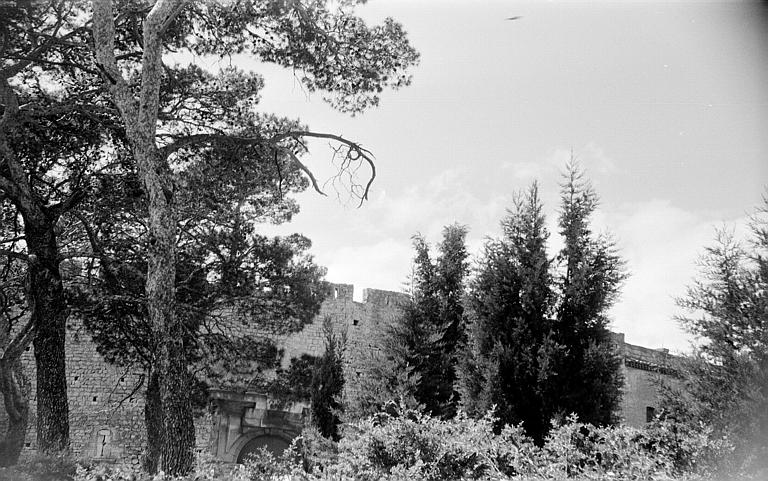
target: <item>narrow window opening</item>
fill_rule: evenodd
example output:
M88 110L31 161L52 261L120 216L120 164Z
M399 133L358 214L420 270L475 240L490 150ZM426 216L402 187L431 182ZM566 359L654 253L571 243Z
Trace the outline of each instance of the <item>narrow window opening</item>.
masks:
M354 319L353 321L353 325L356 326L359 324L359 320L358 319Z
M99 458L104 457L108 454L107 449L110 443L110 437L111 433L109 429L102 429L97 432L96 441L95 452L95 456Z
M104 449L106 445L106 436L100 434L99 437L97 447L97 457L103 457L104 455Z
M646 422L649 423L653 421L655 417L656 413L656 409L653 407L648 406L650 407L646 407Z
M92 401L95 402L97 401L97 396L93 396Z
M337 299L338 297L338 288L334 288L334 299Z

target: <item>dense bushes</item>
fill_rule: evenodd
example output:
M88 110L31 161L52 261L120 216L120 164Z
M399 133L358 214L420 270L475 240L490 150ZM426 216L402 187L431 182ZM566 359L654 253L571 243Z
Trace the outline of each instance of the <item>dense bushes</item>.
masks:
M598 427L578 422L574 416L561 425L553 425L542 447L537 447L520 427L506 427L494 435L494 418L489 415L475 421L461 414L452 420L441 420L408 410L396 410L393 414L381 414L347 426L343 437L323 463L310 466L312 475L305 475L305 479L400 480L521 479L542 480L571 478L582 479L678 479L717 476L719 463L727 457L731 446L725 441L712 439L708 430L686 430L667 421L659 421L643 430L626 427ZM306 439L305 444L311 447L312 439Z
M736 473L728 472L726 462L733 449L729 441L713 439L709 429L688 427L660 420L643 429L624 427L597 427L579 422L573 417L562 424L554 424L542 447L536 446L520 427L506 427L495 435L493 428L496 420L489 415L475 421L462 414L451 420L443 420L391 405L385 414L379 414L345 426L341 440L337 443L321 437L316 429L307 428L301 443L296 443L279 459L264 451L245 466L228 466L200 460L195 473L179 479L184 481L329 480L408 480L423 481L480 479L485 480L527 480L536 481L569 479L580 480L668 480L737 479ZM130 467L111 465L79 466L73 481L158 481L163 478L138 473ZM35 463L32 477L2 477L8 472L0 472L0 479L38 479L40 463Z

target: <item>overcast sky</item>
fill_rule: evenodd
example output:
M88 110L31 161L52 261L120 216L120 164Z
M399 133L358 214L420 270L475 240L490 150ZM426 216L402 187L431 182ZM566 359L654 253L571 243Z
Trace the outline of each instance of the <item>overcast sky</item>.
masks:
M599 230L614 233L631 274L612 313L612 329L624 333L629 342L684 351L689 342L672 317L679 312L674 303L696 272L696 259L712 239L715 227L732 226L743 233L745 217L757 206L768 185L768 23L764 14L752 3L638 3L372 0L359 11L373 23L388 15L402 22L422 57L410 87L383 96L380 108L353 118L334 112L316 95L307 95L291 72L258 65L267 82L261 105L262 110L299 118L314 130L340 134L360 142L376 154L378 173L369 201L361 209L310 192L301 196L302 213L282 232L299 231L311 238L317 262L328 267L328 280L355 284L357 297L365 287L402 290L412 264L411 236L418 231L436 243L443 226L457 221L468 227L471 251L478 252L486 236L499 234L498 224L514 193L538 179L551 225L551 248L559 246L555 225L560 174L572 148L602 199L595 223ZM325 176L331 153L325 144L314 141L308 164Z

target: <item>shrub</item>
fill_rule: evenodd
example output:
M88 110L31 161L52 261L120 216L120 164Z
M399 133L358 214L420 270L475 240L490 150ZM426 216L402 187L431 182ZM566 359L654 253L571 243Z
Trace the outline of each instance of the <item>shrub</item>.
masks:
M201 459L193 473L176 481L310 481L343 480L371 481L502 480L537 481L572 479L577 481L598 480L662 480L737 479L722 462L733 449L727 439L716 439L709 428L678 425L662 419L643 429L627 427L599 427L579 422L574 415L561 424L553 423L542 447L537 447L520 426L507 426L495 433L496 418L490 414L474 421L460 412L452 421L438 419L396 404L387 411L344 426L339 443L322 437L317 429L309 427L280 458L263 449L242 466L224 466L209 459ZM136 473L133 467L103 466L79 467L73 481L161 481L162 477Z
M549 479L584 476L588 478L651 479L669 476L671 464L667 457L647 448L648 444L643 431L629 427L599 427L580 423L574 415L561 425L554 423L543 447L538 453L537 463L540 467L540 472Z
M72 457L65 453L55 455L38 455L32 456L22 461L16 466L16 470L20 473L27 476L35 481L68 481L74 478L77 466L76 462Z

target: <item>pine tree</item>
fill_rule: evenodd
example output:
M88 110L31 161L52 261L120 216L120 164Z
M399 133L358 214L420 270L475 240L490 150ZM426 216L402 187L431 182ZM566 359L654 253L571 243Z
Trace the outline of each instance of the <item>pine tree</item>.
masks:
M411 83L406 69L417 62L419 56L409 44L401 26L388 17L381 26L370 27L354 13L355 2L328 3L322 2L185 2L181 0L156 0L149 9L110 0L92 0L92 16L81 14L83 21L90 21L90 34L85 44L93 47L95 65L89 69L101 76L102 84L119 113L119 119L147 199L149 242L146 247L147 266L146 283L148 313L157 345L164 437L161 464L166 474L183 475L193 468L194 429L189 396L186 352L178 341L186 328L174 309L176 238L180 232L175 201L186 191L194 193L197 186L184 186L174 183L174 165L192 152L207 153L222 150L243 154L253 149L272 154L265 158L286 155L320 191L315 175L298 158L306 149L305 138L322 138L345 145L333 152L343 156L337 178L349 179L348 194L362 202L367 198L374 172L363 186L354 174L362 164L375 168L370 152L338 135L309 131L293 122L293 127L273 129L268 126L271 116L256 109L263 80L258 74L229 66L214 73L194 64L172 66L162 63L165 52L186 52L193 58L245 53L255 60L302 71L301 80L309 91L322 91L326 99L341 112L358 113L376 105L384 88L398 88Z

